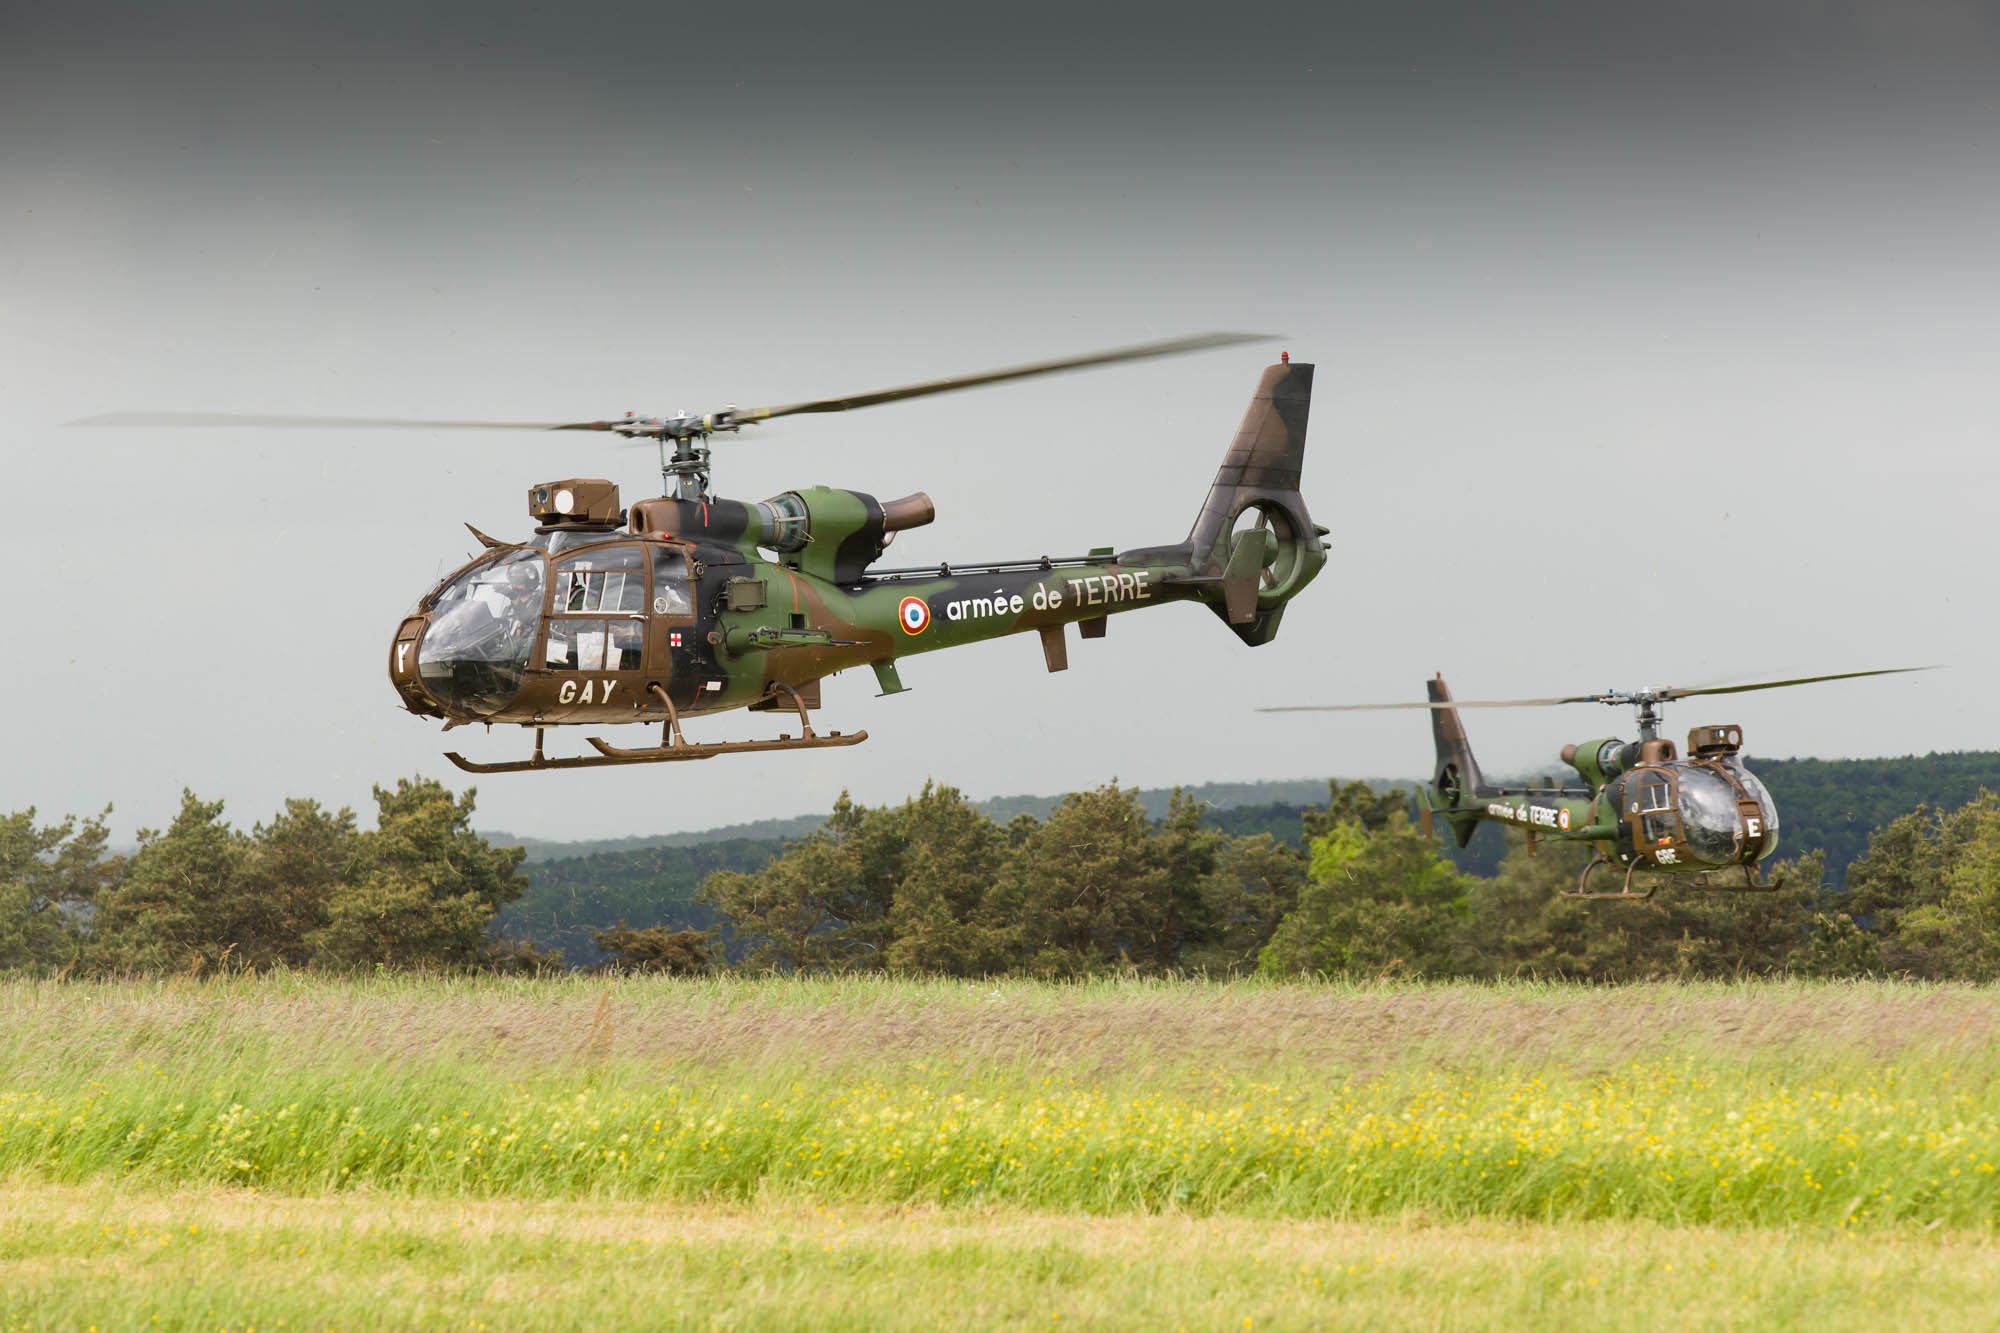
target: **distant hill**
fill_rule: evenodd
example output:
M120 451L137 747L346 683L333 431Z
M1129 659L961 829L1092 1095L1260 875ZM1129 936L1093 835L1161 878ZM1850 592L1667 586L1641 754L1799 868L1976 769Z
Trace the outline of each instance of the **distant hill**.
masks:
M529 863L663 847L688 847L730 840L785 840L805 837L825 821L822 813L728 825L699 831L635 835L609 839L558 841L521 836L501 831L482 831L482 836L496 846L525 846ZM1299 807L1325 803L1329 785L1326 779L1293 779L1258 782L1196 784L1185 788L1193 798L1218 810L1282 802ZM1061 796L1014 795L989 798L975 804L994 821L1004 824L1023 812L1043 819L1060 802ZM1164 817L1173 787L1139 789L1139 799L1151 818ZM1370 780L1374 786L1408 785L1385 780Z
M717 870L755 871L783 852L784 840L730 838L689 846L647 846L530 863L526 868L530 885L522 897L504 907L494 921L504 935L531 939L544 948L561 948L567 964L587 966L605 961L594 940L595 933L618 925L705 930L716 920L712 910L694 900L703 880Z
M522 846L527 850L527 864L667 847L690 847L728 841L781 841L805 837L825 822L825 813L755 821L695 831L632 835L618 838L559 841L516 835L502 831L481 831L481 836L494 846Z

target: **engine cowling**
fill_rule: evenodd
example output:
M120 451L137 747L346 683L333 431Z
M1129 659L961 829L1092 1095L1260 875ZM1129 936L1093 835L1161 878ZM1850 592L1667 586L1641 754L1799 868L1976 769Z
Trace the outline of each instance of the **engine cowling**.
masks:
M826 487L812 487L777 495L754 506L760 526L756 544L781 555L794 557L801 569L840 584L856 582L884 551L896 532L925 525L935 519L935 506L927 495L921 492L885 502L862 492Z

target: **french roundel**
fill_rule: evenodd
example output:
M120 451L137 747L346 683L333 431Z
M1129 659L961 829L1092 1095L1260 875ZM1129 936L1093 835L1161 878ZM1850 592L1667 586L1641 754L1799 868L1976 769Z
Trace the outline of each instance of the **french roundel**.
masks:
M911 635L922 634L930 622L930 613L927 603L921 598L912 596L902 599L899 610L899 619L904 632Z

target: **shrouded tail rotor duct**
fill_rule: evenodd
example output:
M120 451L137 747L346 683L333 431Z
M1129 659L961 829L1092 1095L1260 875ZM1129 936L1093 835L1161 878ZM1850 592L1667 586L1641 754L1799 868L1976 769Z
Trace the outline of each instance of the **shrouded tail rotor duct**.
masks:
M1286 360L1266 368L1189 534L1190 561L1204 574L1223 578L1226 596L1209 604L1246 643L1259 644L1274 638L1283 607L1324 567L1323 529L1314 525L1299 489L1313 381L1313 366Z

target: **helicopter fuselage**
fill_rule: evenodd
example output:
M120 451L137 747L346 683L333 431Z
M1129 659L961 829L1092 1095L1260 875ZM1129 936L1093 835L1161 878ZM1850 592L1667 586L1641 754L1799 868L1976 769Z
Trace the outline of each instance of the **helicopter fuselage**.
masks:
M530 541L511 545L480 536L487 549L440 582L399 625L390 651L390 676L406 709L456 725L475 722L547 726L643 721L724 711L818 706L821 678L854 667L871 667L883 694L903 690L895 665L899 658L1015 634L1039 632L1047 671L1067 669L1066 625L1078 623L1085 638L1101 637L1109 615L1188 599L1206 602L1252 645L1275 636L1284 605L1324 565L1324 551L1301 505L1287 495L1243 498L1230 518L1256 512L1258 528L1210 534L1200 555L1196 536L1172 546L906 569L872 569L895 532L931 522L934 508L922 494L884 503L862 493L816 486L756 503L664 497L637 503L623 515L610 482L573 479L531 489L531 513L543 520Z
M1426 683L1427 700L1421 703L1295 705L1265 711L1343 711L1415 708L1429 712L1436 756L1431 780L1417 789L1417 808L1426 835L1441 818L1461 849L1488 819L1521 828L1531 854L1538 839L1588 843L1594 851L1569 898L1644 900L1654 889L1633 890L1635 871L1704 876L1727 868L1740 872L1740 882L1718 883L1704 877L1693 888L1774 892L1782 880L1759 882L1753 868L1777 849L1780 824L1771 794L1741 761L1742 729L1734 724L1696 727L1688 735L1689 758L1678 757L1673 742L1658 736L1660 704L1694 695L1731 694L1926 669L1885 668L1744 684L1602 692L1560 697L1455 702L1440 672ZM1513 788L1486 783L1468 738L1459 707L1541 707L1584 703L1635 706L1641 740L1598 739L1562 747L1561 757L1584 781L1582 788L1559 786L1546 777L1539 786ZM1612 864L1625 867L1624 884L1616 893L1592 892L1591 873Z
M528 544L494 546L440 583L399 627L391 651L391 678L409 711L453 721L550 725L642 721L666 716L668 698L682 717L761 705L789 686L815 705L818 680L856 666L876 669L884 694L902 689L893 664L902 657L1030 631L1041 631L1048 670L1066 667L1063 626L1081 622L1085 637L1095 637L1110 614L1193 598L1206 585L1179 547L860 574L844 583L805 560L773 560L713 530L740 502L652 502L687 508L693 532L672 521L657 530L628 531L603 525L543 527Z
M1779 816L1768 791L1738 758L1741 730L1731 725L1696 728L1690 735L1691 758L1677 758L1671 740L1597 740L1564 748L1564 757L1587 782L1585 792L1554 788L1499 789L1495 795L1460 795L1452 808L1521 829L1531 838L1588 842L1609 862L1654 872L1692 874L1757 863L1770 855L1778 845Z
M1067 669L1067 625L1077 623L1084 638L1101 637L1110 615L1178 601L1200 601L1252 647L1274 639L1287 603L1324 567L1326 549L1298 491L1313 367L1283 360L1267 368L1185 539L1174 544L1069 556L876 568L896 533L932 522L935 508L922 493L887 502L857 491L815 485L755 503L712 497L702 490L640 501L623 510L612 482L578 478L529 488L532 540L506 544L474 531L485 549L434 587L399 625L390 647L390 677L406 710L447 723L515 723L537 729L533 758L486 765L448 754L461 768L482 772L706 758L721 753L853 744L866 732L817 734L808 717L823 677L859 666L871 669L882 694L902 691L897 662L905 657L1033 631L1048 672ZM800 736L701 744L680 734L681 718L741 708L797 711ZM660 744L633 750L586 736L599 755L552 760L542 753L544 727L665 721ZM684 482L704 481L698 450L683 470L679 452L666 471Z

